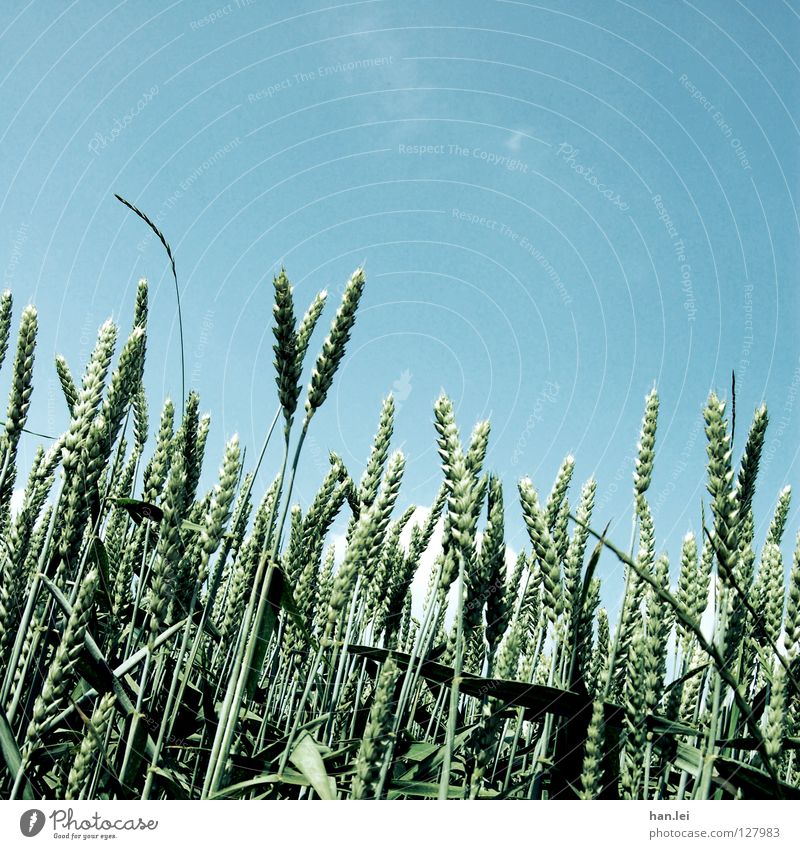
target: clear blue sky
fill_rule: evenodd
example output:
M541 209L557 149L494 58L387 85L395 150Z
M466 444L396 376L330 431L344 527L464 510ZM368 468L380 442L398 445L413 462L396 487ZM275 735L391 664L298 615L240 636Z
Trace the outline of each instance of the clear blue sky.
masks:
M20 307L30 299L41 309L41 336L30 428L55 433L67 423L51 360L57 351L82 368L99 324L110 314L128 325L137 277L152 281L152 313L147 380L155 417L160 399L181 394L174 290L162 250L143 224L112 198L120 192L157 220L175 250L183 296L187 376L214 420L208 463L216 468L225 437L238 430L252 457L275 407L271 354L271 276L285 262L301 307L323 286L335 295L353 268L365 259L369 282L347 360L324 412L317 418L296 492L305 503L324 472L328 448L340 451L356 476L361 472L383 395L394 388L399 399L396 438L410 458L402 501L429 504L440 479L430 409L442 387L454 398L463 430L489 414L494 425L488 464L504 477L513 503L516 479L527 473L545 493L564 454L576 455L578 483L593 474L599 480L597 524L616 518L618 539L627 544L632 462L645 394L655 381L663 403L651 497L659 540L674 557L683 532L698 525L706 459L700 412L711 387L728 396L732 368L737 374L739 448L753 407L766 399L772 418L756 506L762 527L782 485L797 484L800 407L798 300L800 3L727 0L528 3L515 0L368 2L44 2L36 0L6 13L0 23L0 268ZM518 549L526 539L514 507L508 541Z

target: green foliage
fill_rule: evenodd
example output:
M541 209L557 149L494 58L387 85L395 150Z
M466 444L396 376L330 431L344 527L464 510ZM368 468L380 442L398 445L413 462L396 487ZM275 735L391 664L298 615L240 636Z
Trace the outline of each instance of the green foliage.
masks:
M486 470L490 425L481 421L463 443L452 402L443 394L432 409L442 480L438 495L419 522L415 506L400 506L405 457L393 448L395 404L385 399L363 472L354 478L336 453L307 506L292 503L292 486L312 417L328 396L354 327L366 280L358 268L349 281L311 373L300 435L293 426L307 353L327 295L317 294L298 324L286 272L274 278L275 376L287 458L261 499L253 489L261 464L249 465L235 435L225 442L217 481L202 492L205 451L222 445L191 391L179 422L168 400L151 438L143 384L148 308L147 283L137 286L133 328L113 363L119 328L104 323L80 382L60 356L54 366L71 417L66 432L34 455L20 508L11 516L10 495L20 467L17 454L31 400L37 319L32 307L22 313L5 430L0 437L0 794L9 798L616 798L799 797L796 751L800 721L800 541L791 558L781 549L791 501L788 487L779 494L771 523L755 521L756 479L768 423L766 406L757 409L737 469L723 403L712 393L705 409L711 526L702 521L682 541L674 587L646 496L654 474L658 394L648 393L632 477L634 530L630 557L592 527L597 483L591 478L571 496L576 459L566 457L545 501L531 479L519 481L520 508L531 545L511 559L505 542L512 509L500 478ZM625 567L624 594L611 616L601 602L615 599L619 586L602 587L598 563L611 552ZM0 295L0 365L10 341L12 300ZM347 526L343 552L331 543L337 520ZM417 577L429 587L424 602L411 591Z

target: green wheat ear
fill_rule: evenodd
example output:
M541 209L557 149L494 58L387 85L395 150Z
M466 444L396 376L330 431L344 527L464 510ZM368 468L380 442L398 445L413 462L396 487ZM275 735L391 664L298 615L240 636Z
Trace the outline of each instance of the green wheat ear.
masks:
M135 303L133 325L134 328L138 327L145 329L147 325L148 315L148 283L145 278L141 278L138 282Z
M545 514L540 506L537 493L531 481L526 478L519 482L519 492L525 521L533 548L541 570L548 618L555 625L563 610L563 599L559 558L551 535L548 529Z
M99 701L82 740L67 779L67 788L63 797L67 800L79 799L83 797L84 790L101 748L106 731L114 712L115 694L109 691Z
M513 598L506 588L506 550L504 530L504 508L502 484L499 478L492 476L489 481L488 496L488 519L481 547L481 570L483 574L484 593L486 606L485 615L485 636L489 650L488 675L491 675L493 658L503 636L507 629L512 611Z
M87 443L90 431L99 407L117 336L117 327L109 319L100 328L96 344L85 371L81 386L72 410L72 417L69 428L64 438L62 453L62 460L65 471L69 473L74 471L79 464L81 455Z
M781 544L791 503L792 492L791 487L787 485L781 490L772 520L769 527L766 541L777 545Z
M645 411L643 419L635 464L634 483L634 489L637 500L642 497L650 485L653 470L655 441L659 406L659 399L655 388L646 396L645 405Z
M356 318L357 309L362 296L365 283L363 269L358 268L347 282L340 305L331 325L330 331L324 342L309 383L305 408L306 412L305 421L306 426L316 411L324 403L333 381L334 376L340 364Z
M159 498L170 467L175 411L173 402L168 397L164 404L161 415L155 450L144 472L143 489L143 501L154 504Z
M3 465L0 474L0 511L6 510L12 494L16 471L15 463L19 441L26 422L31 400L34 356L38 326L37 312L33 306L28 306L22 313L7 410L5 432L0 440L0 461Z
M74 416L74 409L78 399L78 391L67 362L63 355L57 354L55 360L56 371L64 394L70 416Z
M736 567L738 552L737 524L738 514L735 491L733 487L733 474L731 458L731 440L725 417L725 404L712 392L709 397L704 413L706 425L708 464L708 490L712 497L711 508L715 519L714 530L714 539L720 579L726 586Z
M383 764L390 740L389 736L394 718L393 714L395 685L399 674L396 664L390 656L384 664L378 680L373 703L356 762L356 772L353 782L351 799L374 798Z
M383 401L377 433L374 438L367 465L360 481L358 489L358 500L363 506L368 507L372 504L377 494L379 483L388 455L389 447L393 433L395 408L393 396L391 394Z
M800 533L797 534L787 592L784 643L784 647L789 659L794 660L800 650Z
M296 324L291 284L283 268L280 272L274 279L275 299L273 309L274 322L273 333L276 341L273 349L275 356L276 381L280 403L284 414L286 430L290 429L300 393L299 379L303 360L297 356L297 339L295 329Z
M63 707L79 661L84 648L85 633L92 616L95 595L98 579L98 571L92 570L82 580L64 631L49 668L40 694L35 701L30 721L26 731L23 757L27 759L40 742L41 735L46 724L57 715Z
M12 316L13 297L11 291L5 290L0 297L0 367L3 364L7 350L9 340Z
M602 788L602 762L604 754L604 739L605 735L604 712L604 704L600 699L593 702L592 714L587 733L581 777L581 789L580 797L587 800L597 798Z
M303 362L314 330L324 308L327 298L327 291L323 290L314 297L298 327L296 335L296 355L297 361L296 365L298 372L302 371Z
M545 506L545 514L548 527L552 534L555 530L561 506L565 499L574 473L575 461L572 455L567 455L559 468L554 484Z
M736 488L739 516L745 516L750 512L766 430L769 420L766 405L762 404L755 412L741 460Z

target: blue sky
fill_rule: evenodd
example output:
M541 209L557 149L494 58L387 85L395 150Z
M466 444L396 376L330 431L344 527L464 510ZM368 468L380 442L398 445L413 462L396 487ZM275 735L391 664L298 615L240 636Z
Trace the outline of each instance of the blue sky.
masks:
M296 493L306 503L322 476L329 448L340 452L355 476L360 474L384 395L394 389L398 402L395 443L409 455L403 503L429 504L439 482L431 406L442 388L454 399L463 431L490 414L494 426L488 465L504 477L513 504L516 479L527 474L545 492L566 453L577 457L576 481L598 477L597 525L615 518L618 538L627 543L632 463L645 395L655 381L662 403L652 501L659 541L676 557L679 540L689 527L698 528L706 455L700 412L711 387L728 397L731 370L736 369L739 448L753 408L765 399L772 413L756 507L762 532L780 487L797 482L800 408L798 321L798 109L800 6L797 2L510 2L362 2L338 3L211 2L29 3L0 20L0 268L20 307L30 299L40 308L41 334L30 428L51 433L67 425L51 359L62 351L76 370L83 366L97 328L109 314L128 324L137 279L145 274L153 287L147 380L154 413L164 395L181 395L175 298L163 251L141 223L113 198L118 191L155 218L175 250L183 298L187 380L214 418L208 466L217 466L226 436L238 430L251 458L276 407L271 358L271 277L284 262L301 308L324 286L334 298L351 271L364 260L369 282L348 355L327 405L315 421ZM526 540L514 506L508 541L518 549Z

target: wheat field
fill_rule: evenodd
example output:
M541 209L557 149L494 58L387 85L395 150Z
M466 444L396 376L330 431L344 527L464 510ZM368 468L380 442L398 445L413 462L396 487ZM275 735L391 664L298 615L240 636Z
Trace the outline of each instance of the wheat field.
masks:
M194 392L150 418L143 384L148 312L148 283L140 281L130 331L106 321L81 376L60 356L54 366L71 420L67 431L38 449L30 469L19 469L18 449L31 401L38 314L29 306L20 315L0 455L0 795L6 799L625 799L798 798L800 707L800 546L789 565L782 552L791 493L779 492L765 539L757 552L752 502L768 420L767 407L757 408L742 446L735 451L726 405L713 393L704 407L708 498L695 530L670 557L660 550L647 496L655 458L659 399L655 389L647 396L631 484L635 519L630 542L612 541L593 522L596 482L573 483L574 459L567 456L547 494L526 477L514 487L485 468L491 423L482 420L464 439L447 396L435 402L431 431L441 459L441 488L422 523L400 497L405 459L392 449L394 401L384 400L364 472L356 481L336 453L306 512L292 501L294 480L316 412L326 401L355 322L366 278L360 268L351 276L315 359L308 352L328 297L322 291L300 317L286 273L274 279L276 413L257 464L246 464L236 436L226 443L216 484L206 493L199 487L211 424ZM600 557L624 565L624 601L612 618L601 605ZM519 499L530 544L508 564L504 503ZM283 445L282 461L265 493L253 490L268 445ZM434 561L420 618L413 616L411 586L425 556ZM9 349L12 323L12 297L0 300L0 363ZM344 555L334 554L331 527L343 519L348 523ZM12 494L25 484L21 505L12 511Z

